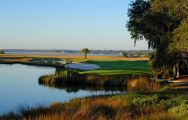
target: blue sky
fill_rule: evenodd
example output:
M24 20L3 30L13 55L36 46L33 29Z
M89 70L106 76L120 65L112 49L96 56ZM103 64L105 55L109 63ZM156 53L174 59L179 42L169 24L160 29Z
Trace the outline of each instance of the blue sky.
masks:
M127 12L128 5L129 5L131 0L0 0L0 48L3 49L9 48L10 49L76 49L81 49L87 47L91 49L112 49L116 50L125 49L147 49L147 45L144 40L137 43L136 47L134 47L134 41L130 37L129 33L126 28L126 22L128 21Z

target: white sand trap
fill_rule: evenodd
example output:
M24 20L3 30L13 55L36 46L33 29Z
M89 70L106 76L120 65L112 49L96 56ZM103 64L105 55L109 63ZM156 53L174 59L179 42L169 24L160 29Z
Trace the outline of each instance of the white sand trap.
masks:
M74 69L87 70L93 70L98 69L101 67L95 64L90 64L82 63L78 63L76 64L68 64L67 63L66 68Z

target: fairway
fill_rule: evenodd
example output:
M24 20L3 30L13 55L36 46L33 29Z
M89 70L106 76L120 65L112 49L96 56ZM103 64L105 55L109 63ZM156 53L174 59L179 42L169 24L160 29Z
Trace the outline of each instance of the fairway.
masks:
M151 74L151 68L148 62L149 61L128 61L122 60L106 61L99 61L89 60L84 62L85 63L87 63L99 65L102 68L95 70L80 72L83 74L90 73L94 73L102 75L107 75L124 74Z

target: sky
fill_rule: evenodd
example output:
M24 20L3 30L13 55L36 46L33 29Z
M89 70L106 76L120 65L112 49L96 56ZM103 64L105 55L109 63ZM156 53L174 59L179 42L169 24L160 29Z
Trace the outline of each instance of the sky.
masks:
M131 0L0 0L0 49L75 49L90 48L88 49L125 50L130 50L147 49L147 45L145 41L138 41L134 48L134 40L132 40L129 32L127 31L126 24L128 20L127 11Z

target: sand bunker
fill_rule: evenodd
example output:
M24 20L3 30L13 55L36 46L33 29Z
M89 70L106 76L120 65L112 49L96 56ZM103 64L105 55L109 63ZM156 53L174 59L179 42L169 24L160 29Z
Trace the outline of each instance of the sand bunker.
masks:
M76 64L68 64L67 63L66 68L74 69L87 70L93 70L98 69L101 67L95 64L90 64L82 63L78 63Z

